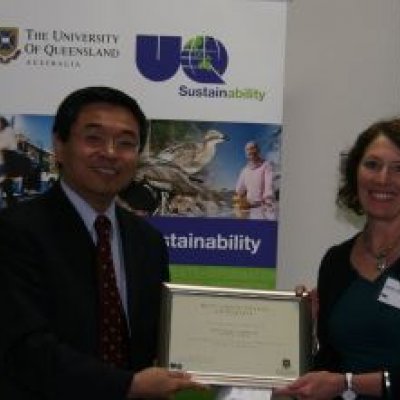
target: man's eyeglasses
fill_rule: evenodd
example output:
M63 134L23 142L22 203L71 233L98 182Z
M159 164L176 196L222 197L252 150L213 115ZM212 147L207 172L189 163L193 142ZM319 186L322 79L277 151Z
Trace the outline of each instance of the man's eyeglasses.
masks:
M82 137L86 145L92 148L97 149L103 149L112 150L116 152L135 152L139 150L140 142L137 137L129 133L123 133L119 135L115 136L111 136L105 132L98 130L91 129L86 131L82 132Z

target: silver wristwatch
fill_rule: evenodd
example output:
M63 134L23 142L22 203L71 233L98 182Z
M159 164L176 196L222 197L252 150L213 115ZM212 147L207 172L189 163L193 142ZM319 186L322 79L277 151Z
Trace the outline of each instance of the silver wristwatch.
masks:
M345 400L354 400L357 396L355 392L353 390L353 386L352 381L353 375L351 372L347 372L346 374L345 372L345 390L342 392L341 397Z

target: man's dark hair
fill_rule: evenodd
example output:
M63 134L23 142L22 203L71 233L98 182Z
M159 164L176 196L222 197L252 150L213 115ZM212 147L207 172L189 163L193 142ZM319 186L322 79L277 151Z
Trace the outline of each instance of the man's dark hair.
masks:
M392 142L396 147L400 149L400 118L396 118L391 120L377 122L369 127L358 136L353 146L348 153L344 161L344 164L341 173L342 182L337 194L337 204L342 207L346 207L355 212L356 214L361 215L364 213L358 197L358 185L357 178L358 168L368 146L380 135L384 136Z
M136 101L131 97L125 93L117 89L103 86L94 86L92 87L87 87L74 91L65 98L60 105L55 116L53 127L53 134L57 136L61 141L66 142L70 136L71 127L78 117L81 111L85 106L96 103L105 103L122 107L131 112L133 116L137 119L139 127L139 133L140 141L139 152L143 151L147 138L147 121L145 115Z
M0 116L0 130L4 129L9 126L10 126L10 124L6 118L2 116Z

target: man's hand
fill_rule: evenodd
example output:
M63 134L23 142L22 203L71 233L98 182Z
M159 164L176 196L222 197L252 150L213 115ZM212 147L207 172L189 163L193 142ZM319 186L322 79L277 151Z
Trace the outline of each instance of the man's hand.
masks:
M130 399L135 398L167 398L173 394L181 390L188 389L204 390L208 388L206 385L192 381L190 374L178 371L168 371L167 369L156 367L149 367L135 374L132 380L127 397Z

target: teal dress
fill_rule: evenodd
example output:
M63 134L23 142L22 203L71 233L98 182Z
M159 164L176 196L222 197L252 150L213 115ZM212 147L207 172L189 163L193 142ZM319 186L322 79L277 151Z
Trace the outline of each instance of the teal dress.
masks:
M391 390L388 396L378 397L389 400L400 399L400 309L377 301L388 276L400 281L400 258L380 276L372 282L360 277L353 267L350 260L351 252L356 236L350 239L329 249L321 261L318 278L319 309L317 327L317 332L319 348L314 357L313 370L325 370L342 373L347 372L359 373L366 372L388 370L391 382ZM377 397L359 396L357 400L377 399Z
M358 373L381 370L383 365L387 369L397 367L400 362L400 309L380 302L378 298L390 273L389 269L372 282L360 277L355 279L343 294L334 307L329 322L330 342L342 355L340 369L344 371L350 371Z

